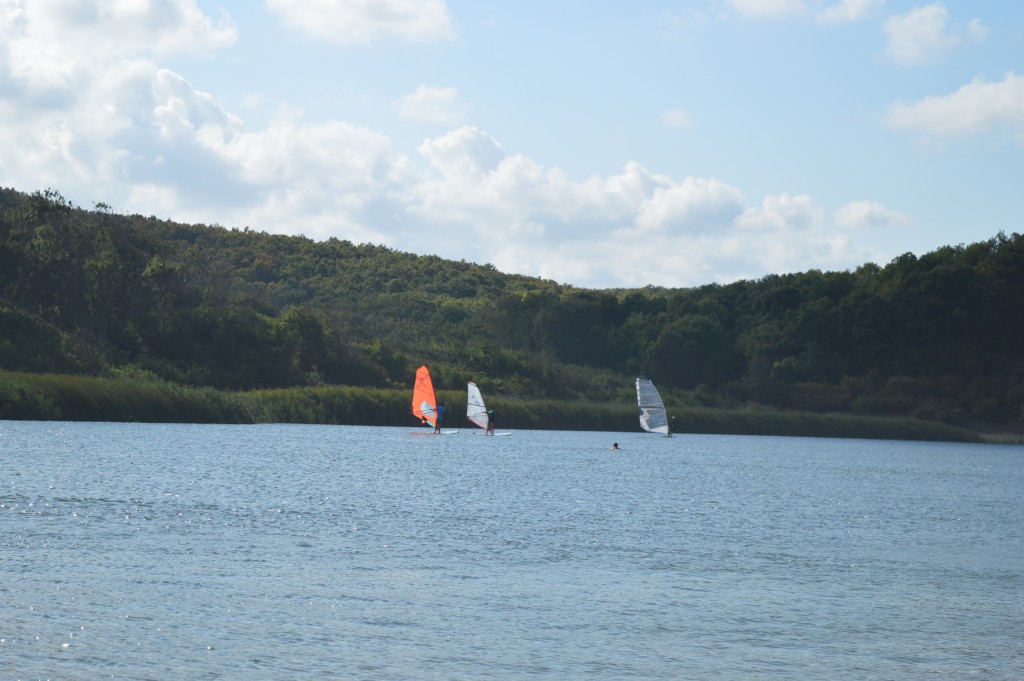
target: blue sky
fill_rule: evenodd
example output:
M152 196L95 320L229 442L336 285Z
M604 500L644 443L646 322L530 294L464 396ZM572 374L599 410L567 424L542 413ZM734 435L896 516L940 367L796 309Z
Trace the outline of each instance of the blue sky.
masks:
M0 185L28 192L52 187L83 208L105 202L116 212L389 246L403 251L492 264L499 269L586 287L695 286L811 269L842 270L1024 229L1024 5L1006 1L784 0L473 2L434 0L0 0Z

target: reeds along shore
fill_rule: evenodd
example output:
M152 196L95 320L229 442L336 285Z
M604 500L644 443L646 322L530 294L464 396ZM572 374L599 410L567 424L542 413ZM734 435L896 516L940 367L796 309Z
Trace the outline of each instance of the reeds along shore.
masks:
M153 381L0 371L0 419L183 423L290 423L343 425L416 426L410 413L408 390L329 386L233 392ZM924 420L752 409L668 408L677 417L678 433L765 435L976 442L983 440L975 431ZM502 428L630 432L639 431L635 405L494 398L494 404L501 414ZM465 414L465 394L461 391L438 391L438 397L445 401L453 415ZM447 425L471 427L452 418Z

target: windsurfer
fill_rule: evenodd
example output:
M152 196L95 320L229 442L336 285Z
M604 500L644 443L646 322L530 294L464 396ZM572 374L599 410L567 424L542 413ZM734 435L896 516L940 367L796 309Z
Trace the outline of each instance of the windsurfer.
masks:
M435 429L434 433L440 433L442 427L445 411L444 401L437 404L436 410Z
M488 418L488 422L487 427L485 431L486 434L494 435L496 414L494 409L492 407L487 413Z

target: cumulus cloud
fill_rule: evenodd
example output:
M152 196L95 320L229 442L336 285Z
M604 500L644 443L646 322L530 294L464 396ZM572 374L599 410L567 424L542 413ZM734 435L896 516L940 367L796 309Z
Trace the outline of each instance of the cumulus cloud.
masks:
M269 123L253 130L212 93L201 91L185 76L158 64L159 50L207 51L231 43L233 28L199 14L194 0L154 0L148 3L121 3L0 0L0 19L5 39L0 45L0 184L29 190L54 187L73 200L102 201L121 211L284 233L384 244L407 251L493 264L504 271L531 274L585 286L693 285L805 268L808 262L852 266L862 263L862 254L825 222L822 210L807 196L767 196L759 206L748 207L739 188L714 178L672 178L630 161L619 173L576 179L514 151L480 128L466 124L423 142L412 156L401 153L386 133L340 120L306 121L302 112L283 107ZM423 86L400 104L399 114L457 125L458 92ZM109 36L103 17L112 18L127 37L122 50ZM853 224L857 212L852 207L836 217L836 223ZM885 210L862 208L861 223ZM357 6L304 3L301 9ZM55 17L37 7L68 11Z
M466 126L440 137L425 141L419 148L419 152L436 168L443 174L450 177L467 177L478 178L486 175L495 170L505 157L505 150L494 138L473 126Z
M916 8L905 14L891 17L885 22L884 29L888 37L887 51L891 58L898 63L907 66L914 66L931 62L950 50L967 42L981 42L988 31L978 18L971 21L963 33L952 33L947 28L949 14L943 3L935 3L930 5Z
M909 223L908 216L900 212L889 208L877 202L868 200L863 200L850 203L837 210L834 215L834 222L842 228L854 229L876 227L897 226Z
M424 226L424 244L432 243L435 250L446 241L462 241L462 253L475 252L471 259L486 261L505 271L528 273L581 285L641 286L652 283L681 286L805 269L807 262L822 262L841 268L862 264L867 255L825 222L824 213L808 196L767 196L760 206L748 208L739 189L719 180L689 177L678 180L651 172L637 163L628 163L620 174L574 182L558 169L546 169L522 155L508 154L494 138L469 126L424 143L420 148L436 175L416 188L416 199L409 204L409 216ZM403 235L403 242L410 243L416 236Z
M397 115L402 119L447 125L457 125L463 122L465 118L464 108L459 99L458 91L452 87L432 87L424 85L419 85L414 92L404 97L395 104Z
M698 231L717 221L727 222L739 212L739 191L719 181L690 178L680 182L651 173L638 164L628 164L621 175L573 182L559 169L546 169L523 155L509 155L496 140L476 128L465 127L421 144L419 151L437 172L435 178L418 189L421 214L432 219L465 220L482 225L508 223L517 226L513 231L550 234L565 237L585 236L618 228L630 228L634 233Z
M809 230L819 227L823 221L823 211L814 204L812 198L806 195L796 196L784 194L778 196L765 196L761 206L748 208L735 222L742 229L758 232L790 228Z
M197 10L194 0L154 0L148 3L110 3L99 0L7 0L3 7L4 40L0 49L0 83L8 96L0 103L0 176L36 187L54 186L73 193L78 187L117 185L126 178L146 184L181 167L174 162L197 134L211 124L229 129L239 126L238 120L220 108L210 95L196 91L179 76L160 68L147 58L172 52L202 53L234 42L235 32L226 20L216 23Z
M891 127L936 137L958 137L979 134L1001 126L1007 126L1015 130L1019 140L1024 141L1024 76L1009 72L1001 82L988 82L978 78L947 96L928 97L913 103L899 101L890 106L885 120Z
M759 266L760 274L805 271L809 261L828 268L843 269L870 259L871 254L855 245L848 235L833 228L826 222L824 211L809 196L782 194L777 196L765 196L761 205L748 208L734 221L739 232L731 235L730 243L743 254L737 267Z
M364 0L266 0L267 7L278 14L287 24L304 32L314 38L345 45L363 46L387 39L413 43L433 43L452 39L454 35L445 0L375 0L371 3Z
M194 158L205 158L204 168L216 174L209 181L217 187L216 195L204 195L193 185L172 185L176 193L162 193L154 185L132 195L129 209L141 210L140 202L156 198L168 210L167 214L197 222L217 222L237 226L251 226L270 232L300 234L321 240L333 236L349 240L393 245L402 225L408 188L419 183L422 172L414 168L408 158L397 153L387 135L342 121L307 123L298 112L283 110L266 128L252 132L223 125L208 125L191 131L188 141L196 149L187 149L175 157L180 164ZM177 207L169 204L177 197Z
M45 54L67 67L65 56L76 55L77 61L88 62L101 55L112 54L133 55L141 52L158 55L206 53L233 44L237 37L235 27L227 16L215 21L200 10L194 0L150 0L146 2L111 2L104 0L6 0L4 10L10 24L19 31L15 43L26 54ZM51 67L55 65L49 58L42 66ZM45 78L48 69L44 68L41 76Z
M713 228L717 225L727 224L742 210L742 198L739 190L716 180L687 178L682 181L657 187L642 203L637 210L635 224L639 231L648 232L678 231L695 232Z

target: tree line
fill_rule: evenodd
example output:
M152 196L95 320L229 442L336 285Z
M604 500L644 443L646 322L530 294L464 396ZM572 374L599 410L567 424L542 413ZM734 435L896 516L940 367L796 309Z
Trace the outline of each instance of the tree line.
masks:
M634 375L650 375L670 404L692 408L764 405L780 409L914 417L961 425L1020 421L1024 402L1024 236L1002 233L979 243L944 247L923 255L904 254L883 267L868 263L852 271L813 271L683 289L590 290L497 271L495 267L409 254L380 246L180 223L137 215L120 215L100 203L91 210L76 207L53 190L29 194L0 188L0 370L102 377L118 374L189 387L235 391L333 386L405 390L418 364L430 364L436 385L452 390L474 379L490 394L509 399L631 403Z

